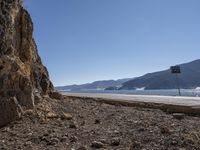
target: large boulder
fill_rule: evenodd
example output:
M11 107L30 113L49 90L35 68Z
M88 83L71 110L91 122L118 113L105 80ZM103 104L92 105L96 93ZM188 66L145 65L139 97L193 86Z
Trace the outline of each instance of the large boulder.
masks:
M20 118L23 112L22 109L17 100L15 97L10 97L12 98L1 99L0 112L1 112L0 115L0 126L3 126L13 120L18 119Z
M33 24L30 17L29 13L22 7L22 0L0 0L0 115L0 126L4 125L9 122L19 117L19 106L25 109L32 109L35 104L35 100L42 96L47 95L53 90L53 86L49 79L48 70L44 67L38 54L37 47L34 40L32 36L33 30Z

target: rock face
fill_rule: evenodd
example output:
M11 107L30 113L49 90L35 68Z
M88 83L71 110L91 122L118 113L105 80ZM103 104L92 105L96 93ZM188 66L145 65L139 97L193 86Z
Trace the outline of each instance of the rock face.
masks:
M22 6L22 0L0 0L0 127L11 121L19 117L20 117L20 107L24 109L32 109L37 101L43 97L41 96L47 95L53 90L53 86L49 79L48 70L43 66L37 51L37 47L34 40L32 36L33 30L33 24L31 20L30 16L26 10Z

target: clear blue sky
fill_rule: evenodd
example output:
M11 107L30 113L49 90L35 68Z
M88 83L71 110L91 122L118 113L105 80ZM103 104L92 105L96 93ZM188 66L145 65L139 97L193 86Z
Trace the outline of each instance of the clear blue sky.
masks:
M28 9L32 17L34 24L34 36L36 40L40 54L44 63L47 67L54 85L65 85L77 83L84 83L104 79L114 79L139 76L146 73L165 69L172 65L191 61L200 58L200 0L25 0L24 7Z

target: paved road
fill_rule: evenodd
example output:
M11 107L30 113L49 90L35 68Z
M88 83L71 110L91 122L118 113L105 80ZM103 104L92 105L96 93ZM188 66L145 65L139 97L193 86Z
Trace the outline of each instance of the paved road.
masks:
M117 94L100 94L90 93L92 94L86 93L62 93L68 96L84 97L95 98L99 98L111 100L135 102L142 102L164 104L178 105L183 106L189 106L197 108L200 108L200 97L184 97L166 96L157 96L139 95L135 95Z

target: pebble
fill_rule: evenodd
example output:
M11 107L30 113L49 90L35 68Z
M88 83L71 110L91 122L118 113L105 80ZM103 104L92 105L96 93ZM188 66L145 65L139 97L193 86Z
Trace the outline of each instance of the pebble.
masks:
M71 136L73 137L70 137L70 142L72 143L77 141L79 139L75 136Z
M110 146L119 146L120 144L120 138L113 138L111 141Z
M146 130L142 127L137 130L140 132L144 132Z
M71 115L67 113L63 113L61 116L61 119L64 120L69 120L73 119L72 115Z
M47 118L51 119L58 118L58 115L52 112L50 112L47 114Z
M117 130L114 130L115 135L116 134L120 134L121 133Z
M98 119L96 119L95 122L95 124L100 124L101 121Z
M105 144L108 144L108 141L105 139L100 139L100 143L101 142Z
M48 143L48 145L56 145L59 141L59 139L57 138L52 138Z
M60 142L66 142L67 141L67 137L63 136L65 137L61 137L59 138Z
M27 146L32 145L32 142L30 141L28 141L24 143L24 146Z
M86 147L82 146L77 149L78 150L87 150Z
M75 123L73 122L69 125L69 129L70 128L76 129L77 127Z
M162 126L161 128L160 126L160 132L163 134L170 134L171 132L166 126Z
M179 120L184 119L185 115L186 114L180 113L173 113L172 116L177 119Z
M130 148L141 148L141 143L137 141L133 141L132 143L132 147Z
M96 148L101 148L105 145L101 142L93 141L91 145L91 147Z

